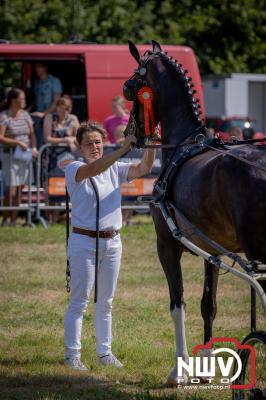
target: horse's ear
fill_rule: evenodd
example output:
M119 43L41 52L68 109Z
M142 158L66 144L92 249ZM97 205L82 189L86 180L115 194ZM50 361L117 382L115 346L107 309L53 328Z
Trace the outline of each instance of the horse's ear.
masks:
M154 53L159 52L163 51L162 50L160 44L156 41L152 40L152 44L153 50Z
M132 56L134 57L138 64L140 64L140 56L139 52L137 48L132 41L128 40L129 49Z

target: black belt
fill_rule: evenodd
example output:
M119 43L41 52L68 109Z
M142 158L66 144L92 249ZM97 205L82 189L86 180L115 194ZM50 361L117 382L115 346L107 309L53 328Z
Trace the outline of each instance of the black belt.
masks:
M75 233L88 236L91 237L96 238L97 235L97 231L95 231L84 229L81 228L73 227L72 232ZM99 231L99 237L107 239L112 238L119 234L119 231L117 230L113 230L109 231Z

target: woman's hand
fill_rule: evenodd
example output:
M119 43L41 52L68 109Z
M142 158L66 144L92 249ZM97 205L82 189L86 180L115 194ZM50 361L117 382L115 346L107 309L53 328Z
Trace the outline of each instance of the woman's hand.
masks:
M36 111L32 113L31 114L31 115L41 118L42 118L46 115L45 114L44 112L40 112Z
M36 149L38 148L33 147L32 150L32 156L33 158L37 158L39 154L38 150Z
M19 141L18 144L22 149L24 151L26 151L28 149L28 145L25 143L21 141Z
M126 151L130 150L137 142L137 140L135 136L133 135L129 135L127 136L126 136L122 146L122 150L123 149Z
M64 143L65 143L69 146L71 151L73 152L77 150L76 139L74 136L66 136L64 139Z

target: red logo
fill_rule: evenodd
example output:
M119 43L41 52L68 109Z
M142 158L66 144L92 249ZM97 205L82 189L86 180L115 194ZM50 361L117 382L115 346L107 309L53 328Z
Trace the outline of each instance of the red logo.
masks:
M205 345L198 345L194 347L192 352L195 356L199 350L212 349L214 343L233 343L237 350L245 350L250 352L250 376L249 382L251 383L245 384L232 384L232 382L236 381L240 375L243 367L241 359L236 351L233 350L226 347L220 348L212 351L212 356L222 352L229 353L234 357L236 366L234 376L230 378L230 384L231 389L250 389L254 387L256 381L256 377L255 368L256 370L255 361L256 361L255 350L252 345L242 345L237 339L230 337L232 338L213 338Z

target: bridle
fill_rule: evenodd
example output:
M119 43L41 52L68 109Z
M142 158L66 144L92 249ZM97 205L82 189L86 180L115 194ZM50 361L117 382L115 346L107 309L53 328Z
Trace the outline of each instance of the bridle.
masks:
M125 136L131 134L136 135L138 140L137 147L142 148L175 149L175 148L190 144L195 144L199 140L199 135L202 136L202 135L206 136L206 128L202 125L191 131L181 141L176 144L149 144L145 143L147 137L144 132L144 121L140 121L137 117L137 107L141 106L138 101L138 93L141 89L146 87L151 89L147 81L146 74L147 76L147 64L152 56L160 56L160 52L155 53L148 50L144 53L144 57L148 52L148 57L144 60L140 60L139 67L133 71L135 72L124 85L123 92L124 90L124 95L127 100L133 100L133 106L130 113L130 121L128 126L125 132ZM150 134L151 139L154 135L155 136L153 131ZM187 141L190 137L194 137L192 141ZM134 79L137 74L138 78ZM134 95L131 94L134 92Z

